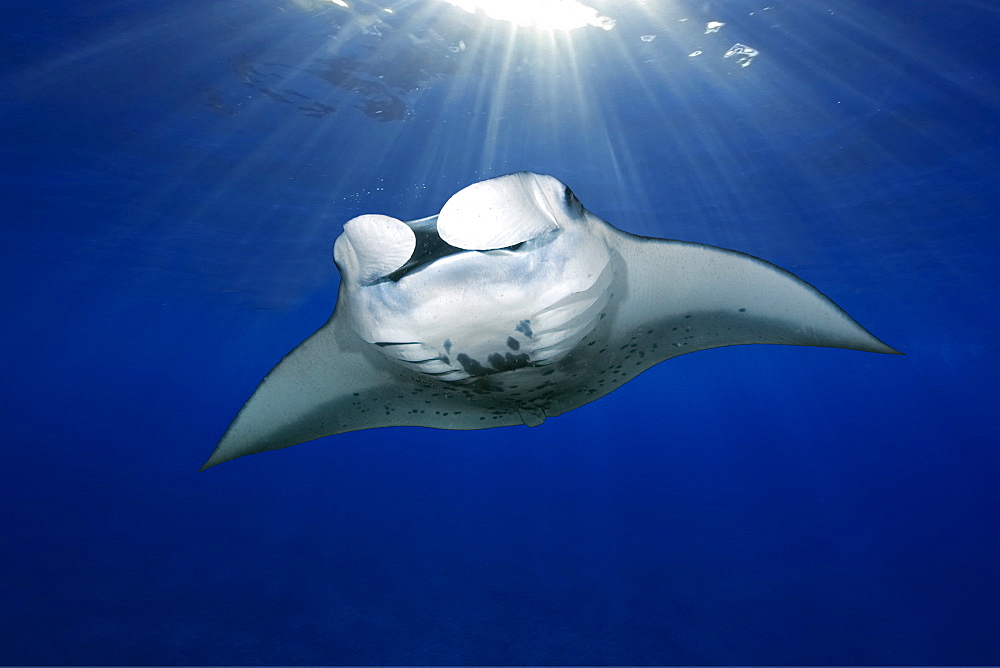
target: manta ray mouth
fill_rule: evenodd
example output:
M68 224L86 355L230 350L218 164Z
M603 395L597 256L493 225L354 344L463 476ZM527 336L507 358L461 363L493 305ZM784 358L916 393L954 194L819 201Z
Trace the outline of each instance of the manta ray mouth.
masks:
M409 260L398 269L377 282L397 282L405 277L416 273L437 261L450 256L466 253L480 253L484 251L468 250L452 246L440 238L436 228L427 229L416 228L412 229L416 238L416 247ZM519 243L498 250L515 251L523 244Z

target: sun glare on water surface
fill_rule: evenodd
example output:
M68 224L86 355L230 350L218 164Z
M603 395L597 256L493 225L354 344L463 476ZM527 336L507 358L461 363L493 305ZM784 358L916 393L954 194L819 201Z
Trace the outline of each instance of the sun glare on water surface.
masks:
M597 10L574 0L443 0L472 14L480 10L493 19L507 21L522 26L536 26L549 29L569 31L578 28L589 26L599 27L605 30L611 30L615 25L614 19L600 15Z
M569 31L588 26L598 27L608 31L615 27L615 19L602 15L595 9L575 0L442 0L445 2L473 14L481 11L487 16L495 20L506 21L524 27L538 27L553 30ZM344 0L328 0L341 7L349 9L350 5Z

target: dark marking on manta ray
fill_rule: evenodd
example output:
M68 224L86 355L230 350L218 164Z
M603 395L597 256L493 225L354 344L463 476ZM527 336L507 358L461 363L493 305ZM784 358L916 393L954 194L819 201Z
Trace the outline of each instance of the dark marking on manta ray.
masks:
M504 354L496 353L489 354L488 360L490 364L497 372L506 371L510 371L528 366L529 362L529 356L525 353L515 355L509 352Z
M465 371L467 373L471 376L483 376L489 374L490 370L485 367L479 362L471 358L466 353L459 353L456 358L459 363Z
M520 349L520 343L516 339L512 337L508 337L506 341L506 345L513 350L516 351Z
M515 328L515 330L523 334L530 339L533 338L533 334L532 330L530 326L530 320L521 320Z

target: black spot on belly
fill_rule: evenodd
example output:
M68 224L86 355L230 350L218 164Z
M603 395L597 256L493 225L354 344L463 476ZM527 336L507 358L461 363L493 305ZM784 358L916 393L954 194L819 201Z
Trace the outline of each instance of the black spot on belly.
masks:
M472 376L483 376L492 372L481 364L481 363L464 353L460 353L456 358L459 363L466 372Z
M528 354L524 353L518 354L508 353L493 353L488 356L489 367L485 366L477 360L464 353L457 355L456 360L470 376L485 376L506 371L510 371L529 366L530 362Z
M515 351L519 350L520 346L519 342L513 337L508 337L506 341L506 345L510 348Z
M491 366L497 371L506 371L513 370L527 366L529 362L529 356L523 353L515 355L509 352L505 354L495 353L489 355L488 360Z
M521 320L515 328L515 330L525 335L526 337L531 338L533 337L533 333L530 324L530 320Z

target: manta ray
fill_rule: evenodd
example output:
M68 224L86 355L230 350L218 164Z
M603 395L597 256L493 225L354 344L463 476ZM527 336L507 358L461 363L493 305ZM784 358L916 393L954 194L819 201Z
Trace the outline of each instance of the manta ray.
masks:
M321 328L296 347L269 372L229 426L204 469L244 455L282 448L342 432L390 426L417 426L462 430L522 425L532 426L605 396L654 365L679 355L722 346L768 344L830 347L898 355L812 286L773 264L747 254L696 243L637 236L618 229L589 212L566 185L551 176L519 172L475 183L454 194L435 216L406 221L375 213L348 220L334 246L334 260L342 278L333 315Z

